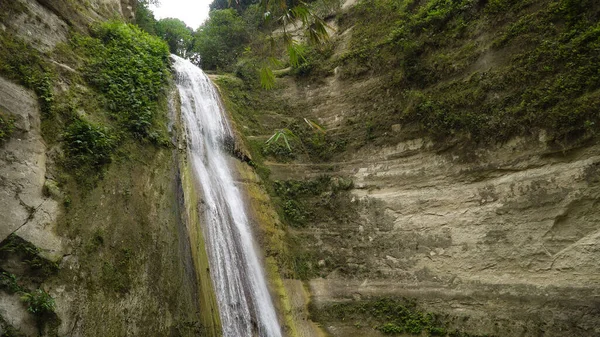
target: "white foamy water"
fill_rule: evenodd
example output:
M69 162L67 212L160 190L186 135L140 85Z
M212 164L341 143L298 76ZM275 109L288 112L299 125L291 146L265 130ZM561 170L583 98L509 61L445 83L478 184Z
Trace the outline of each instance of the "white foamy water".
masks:
M224 337L281 337L281 331L265 279L263 270L256 253L245 206L240 192L234 181L224 148L224 143L232 139L231 128L225 115L216 89L203 71L185 59L172 55L177 85L181 99L181 110L188 138L188 151L196 177L200 183L204 203L200 213L206 225L204 231L210 263L211 275L217 298Z

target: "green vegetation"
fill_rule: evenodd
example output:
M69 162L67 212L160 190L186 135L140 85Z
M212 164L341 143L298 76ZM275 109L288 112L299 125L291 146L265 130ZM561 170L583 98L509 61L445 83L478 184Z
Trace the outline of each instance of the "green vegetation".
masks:
M42 122L43 135L49 143L62 142L65 156L62 163L68 170L79 184L91 188L102 176L105 169L123 144L132 140L146 142L161 146L167 144L166 114L160 114L166 107L166 98L165 89L170 77L168 69L169 56L168 47L163 41L144 32L134 26L114 21L92 27L90 36L73 35L68 44L61 45L55 50L53 57L75 69L79 70L83 76L68 71L60 74L71 83L70 90L56 95L52 105L52 113L45 116ZM98 91L93 94L86 88L90 86Z
M328 160L336 153L342 152L346 145L346 140L337 138L327 134L325 130L316 123L304 118L304 123L294 121L288 124L288 127L278 130L262 145L262 155L280 162L287 162L305 156L314 161L324 161Z
M287 26L300 22L305 29L307 40L314 44L318 44L328 39L324 21L303 1L279 1L253 1L229 2L217 1L211 4L210 18L190 36L191 29L175 19L164 19L157 21L147 7L147 1L142 1L137 11L138 16L136 20L139 26L148 33L160 36L168 42L172 52L188 57L204 69L231 72L240 68L246 68L244 72L253 73L251 77L260 79L263 88L272 89L276 83L273 68L279 68L283 63L279 61L284 51L287 56L289 63L296 68L302 68L299 72L309 72L311 67L305 62L303 63L306 46L299 43L289 31ZM276 28L283 28L282 32L273 33ZM170 33L165 33L165 27L170 27ZM328 6L319 6L320 10ZM321 0L321 4L329 0Z
M273 158L280 162L287 162L296 158L296 154L289 145L281 142L271 142L262 144L262 154L266 157Z
M14 130L14 118L0 112L0 145L1 145L8 140L11 136Z
M0 44L2 47L0 50L0 73L9 79L17 82L32 90L37 94L42 112L46 115L52 113L52 105L54 98L52 87L53 80L55 76L49 65L38 51L32 48L23 41L9 34L4 31L0 30Z
M103 167L111 162L111 156L117 144L118 138L111 133L107 128L94 125L82 119L78 119L70 124L63 136L66 159L66 166L73 169L76 179L83 181L90 176L101 174Z
M168 47L163 41L146 33L135 27L118 22L108 22L92 28L92 37L74 36L68 45L59 46L53 55L74 68L82 70L85 80L101 93L100 97L78 89L74 84L70 91L55 95L53 88L57 72L40 53L22 41L4 32L0 32L0 43L4 46L0 52L0 74L31 89L37 94L42 112L42 132L48 143L63 141L66 157L64 161L66 166L74 175L77 181L88 184L101 176L102 170L110 161L119 144L126 139L125 132L137 139L147 140L160 145L167 144L165 116L159 116L160 101L165 99L164 89L169 78L168 65ZM0 115L0 143L8 138L13 129L14 124L11 118ZM81 107L94 113L96 121L91 122L79 115ZM83 84L78 76L65 73L70 82ZM102 107L110 112L108 119L102 117Z
M186 25L183 21L173 18L166 18L157 21L155 30L157 35L167 42L170 52L179 56L186 57L191 51L193 44L193 35L192 37L193 30Z
M326 161L332 158L335 154L343 151L346 147L347 141L344 139L326 132L324 128L321 127L314 122L303 117L304 122L296 121L290 123L289 127L299 139L302 152L309 157L311 161L319 162L320 161Z
M348 179L338 178L334 179L326 175L322 175L313 180L305 180L301 181L297 180L275 181L273 184L274 194L277 198L277 203L281 210L283 217L291 226L305 226L310 220L317 221L328 214L339 195L343 192L350 190L353 186L352 181Z
M26 266L30 269L33 277L40 278L45 278L56 273L58 270L58 264L43 258L39 256L40 251L37 247L14 234L12 234L0 244L0 259L7 259L11 256L15 256Z
M281 159L294 159L294 153L290 145L290 140L294 140L297 139L296 135L289 129L285 128L285 129L278 130L267 140L263 146L262 152L266 156L272 156Z
M149 4L158 4L157 0L137 0L135 23L141 30L151 35L159 37L165 41L169 47L170 52L182 57L190 57L194 44L194 33L193 29L189 27L181 20L174 18L165 18L157 21L153 13L149 8Z
M39 332L44 331L48 326L50 333L55 333L60 321L54 312L55 304L54 299L46 292L39 288L41 283L45 281L48 277L56 275L58 271L58 264L40 257L40 251L38 248L14 234L12 234L0 244L0 261L12 261L6 265L4 262L0 268L0 290L12 294L19 294L24 304L29 312L35 315ZM20 336L17 330L6 324L0 321L0 326L4 326L14 336ZM5 270L2 268L9 267L19 271L19 276Z
M297 64L293 65L293 73L299 78L308 78L313 79L321 77L324 77L333 73L333 68L331 60L334 50L334 45L332 41L328 41L321 44L303 44L301 47L303 51L302 57Z
M169 75L167 66L169 56L168 47L163 41L144 32L134 26L116 22L108 22L94 28L92 32L92 37L77 37L74 41L75 50L88 57L84 68L86 80L106 97L106 107L117 121L137 138L150 140L157 143L164 141L165 135L160 133L164 126L158 125L157 115L159 98L164 95L164 91Z
M0 272L0 289L7 291L9 293L15 293L20 292L24 289L19 285L17 278L14 274L5 271L1 271L3 272Z
M257 3L259 1L257 0L241 0L233 2L234 1L224 0L215 0L211 2L210 7L211 11L227 9L233 6L234 7L239 11L242 11L246 9L250 6Z
M48 293L41 289L38 289L32 293L25 293L22 298L27 306L27 310L31 313L35 315L42 316L48 314L54 313L55 308L55 304L54 300Z
M199 53L200 57L199 65L204 69L209 70L226 70L231 71L237 59L242 53L249 38L246 28L246 24L240 15L232 9L210 11L209 18L196 32L196 38L194 44L194 52Z
M318 318L321 321L341 321L354 322L355 326L370 326L383 333L392 335L401 334L419 335L436 336L448 336L452 337L463 336L477 337L470 334L458 331L448 331L447 324L443 322L443 317L430 313L420 311L414 302L406 299L376 298L376 299L353 301L338 303L320 307L311 306L311 315Z
M58 328L60 324L60 320L55 312L56 305L54 299L44 290L39 288L32 292L24 292L21 298L24 303L27 307L27 311L31 313L35 316L38 330L41 334L46 331L49 336L58 336Z
M139 1L136 7L135 18L135 23L139 28L148 33L152 35L156 35L156 23L157 21L153 14L152 10L149 9L148 5Z
M595 134L594 126L598 121L597 108L600 104L600 64L596 61L600 32L600 6L594 1L548 0L542 5L529 1L431 0L422 2L377 0L361 3L339 19L342 30L354 25L350 50L337 61L346 79L356 79L368 74L377 74L386 78L385 87L391 89L389 102L381 108L397 112L391 118L404 123L416 122L425 130L437 136L467 135L475 141L490 140L504 140L511 136L531 132L535 127L548 129L557 138Z

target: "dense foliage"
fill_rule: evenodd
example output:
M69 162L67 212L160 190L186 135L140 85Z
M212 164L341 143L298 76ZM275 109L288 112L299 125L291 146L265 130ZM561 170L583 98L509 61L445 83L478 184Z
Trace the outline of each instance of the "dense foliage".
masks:
M77 168L76 173L82 179L87 176L95 174L98 169L111 162L111 155L116 147L118 139L107 128L94 125L82 119L78 119L70 124L63 136L65 144L65 152L67 160L67 165L72 168Z
M85 68L85 76L89 83L99 90L106 97L106 107L119 122L135 136L139 138L147 138L153 141L160 141L161 136L157 130L156 122L159 96L162 94L168 78L168 62L169 54L167 45L161 40L142 31L137 27L117 22L109 22L96 27L93 31L93 38L82 38L75 42L88 55L88 62Z
M192 29L187 26L183 21L173 18L165 18L157 21L155 30L157 35L167 42L171 53L184 57L191 51L193 43Z
M249 7L250 5L255 4L259 2L259 0L240 0L236 1L222 0L215 0L211 2L210 7L211 10L219 10L231 8L233 7L239 11L243 11Z
M231 70L231 67L242 53L249 38L244 20L232 9L210 11L210 16L206 23L201 26L196 33L196 39L194 43L194 51L200 54L200 66L204 69L212 70L217 69Z
M165 18L157 21L152 11L149 7L150 4L157 4L157 1L142 0L144 1L138 1L136 8L136 13L135 24L142 30L151 35L157 36L164 40L168 44L170 52L179 56L184 57L191 56L190 53L192 50L194 40L193 29L189 27L181 20L174 18Z
M556 137L593 134L600 117L597 112L600 105L600 64L597 60L600 43L600 6L592 0L548 0L541 6L535 1L497 0L493 1L473 0L450 1L442 0L431 0L423 2L409 1L376 0L367 2L363 1L340 19L342 30L354 25L350 50L338 60L346 79L359 78L369 74L386 75L394 98L381 108L401 112L396 121L419 123L426 130L438 136L465 134L476 140L492 139L501 140L516 134L526 133L537 127L549 129Z

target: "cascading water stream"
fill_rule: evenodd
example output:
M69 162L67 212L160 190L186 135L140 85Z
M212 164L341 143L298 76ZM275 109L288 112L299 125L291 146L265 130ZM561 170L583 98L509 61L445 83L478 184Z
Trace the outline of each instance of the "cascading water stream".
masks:
M205 234L213 284L215 289L222 325L223 337L281 337L281 331L267 286L262 267L256 253L248 219L241 194L234 181L224 148L225 141L232 138L232 132L221 105L217 91L203 71L188 61L173 55L177 86L181 97L181 110L188 137L188 150L194 172L200 183L204 200L203 211L206 223Z

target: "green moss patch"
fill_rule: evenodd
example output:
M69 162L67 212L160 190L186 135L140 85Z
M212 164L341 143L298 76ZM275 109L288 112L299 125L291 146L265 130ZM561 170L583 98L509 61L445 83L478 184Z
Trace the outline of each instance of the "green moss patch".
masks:
M0 243L0 260L6 261L10 258L14 258L29 270L29 274L33 277L40 280L57 273L58 271L58 264L43 258L39 255L40 251L37 247L14 234L10 234L4 241Z
M298 226L304 226L309 220L316 221L328 214L327 209L334 208L335 199L339 196L353 187L352 180L341 178L333 178L327 175L323 175L311 180L295 180L275 181L273 184L274 194L278 199L278 203L283 213L283 218L287 220L291 225Z
M600 64L596 61L600 37L600 6L594 1L547 0L542 2L498 0L494 1L472 0L450 1L445 0L405 1L376 0L360 3L339 19L342 29L353 27L349 51L339 58L343 78L352 80L375 74L384 78L384 86L388 97L375 112L389 114L397 123L416 123L432 135L443 137L465 135L476 141L489 140L504 140L515 135L527 134L536 128L547 129L557 139L596 135L594 126L600 121L597 111L600 104Z
M475 335L455 330L450 330L443 317L429 312L421 311L413 301L405 299L379 298L377 299L363 300L330 304L319 307L311 305L311 316L319 322L347 322L360 329L374 329L388 335L415 335L461 337L482 337L491 335Z
M0 290L12 294L19 294L23 304L28 311L35 316L37 327L40 332L46 331L51 336L56 336L57 331L60 321L55 312L55 303L53 298L44 290L40 288L41 283L50 277L57 275L59 271L58 264L40 257L38 248L14 234L12 234L0 244L0 261L8 261L0 264ZM8 325L6 329L15 336L19 336L19 332ZM4 269L16 269L14 274Z
M11 136L14 130L14 118L0 112L0 145L4 144Z
M48 63L38 51L32 48L22 40L9 34L9 33L0 30L0 44L2 47L0 50L0 74L32 90L37 94L41 109L44 114L50 114L54 97L52 87L55 75Z

